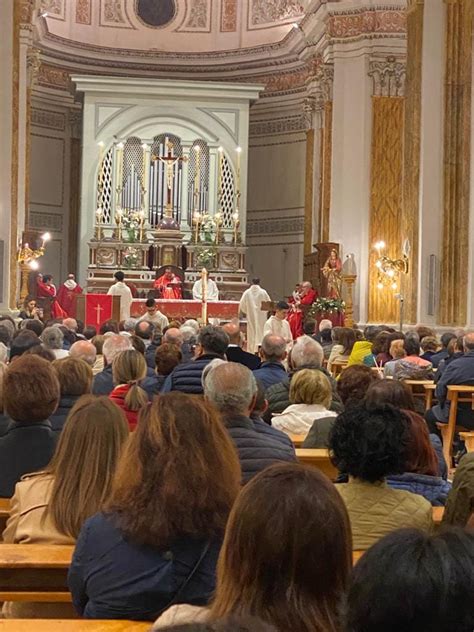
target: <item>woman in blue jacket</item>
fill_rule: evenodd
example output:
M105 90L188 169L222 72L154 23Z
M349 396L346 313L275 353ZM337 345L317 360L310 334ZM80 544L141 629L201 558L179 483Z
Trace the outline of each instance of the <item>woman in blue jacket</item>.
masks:
M68 577L74 605L79 614L87 618L112 619L154 620L163 610L176 603L206 605L215 587L215 568L228 515L239 490L240 480L240 467L236 451L218 414L200 399L174 392L162 396L141 411L137 427L118 466L110 499L102 511L85 522L78 539Z

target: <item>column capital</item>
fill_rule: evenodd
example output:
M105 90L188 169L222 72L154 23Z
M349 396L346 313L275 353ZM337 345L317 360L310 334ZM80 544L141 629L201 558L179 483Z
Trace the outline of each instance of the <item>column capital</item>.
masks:
M373 96L380 96L393 97L404 96L405 81L406 75L406 66L405 61L402 61L391 55L382 60L371 60L369 63L369 70L368 75L372 78L373 84Z
M27 72L28 84L30 88L34 85L38 76L41 65L40 50L33 46L29 46L27 52L26 60L27 66Z

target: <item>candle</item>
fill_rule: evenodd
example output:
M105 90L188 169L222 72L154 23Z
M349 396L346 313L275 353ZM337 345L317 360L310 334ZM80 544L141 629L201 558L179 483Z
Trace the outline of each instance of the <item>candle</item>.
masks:
M242 149L239 145L236 149L237 155L236 177L236 185L237 195L240 195L240 187L241 165L241 157Z
M120 195L122 190L123 174L123 153L124 143L121 142L117 144L117 151L116 155L117 163L117 174L116 178L117 184L117 192L120 201Z
M198 243L199 237L199 231L200 221L201 217L199 212L194 212L193 219L196 228L195 231L195 242Z
M199 201L200 193L200 145L195 145L194 149L196 153L196 167L194 192L195 196L195 208L200 211L200 205Z
M148 192L149 180L149 163L148 159L150 154L149 153L149 146L145 143L142 144L143 152L143 165L144 173L143 182L143 186L144 196Z
M218 188L219 204L221 201L222 193L222 189L223 167L223 151L224 151L222 146L221 145L218 149L218 154L219 158L218 165Z

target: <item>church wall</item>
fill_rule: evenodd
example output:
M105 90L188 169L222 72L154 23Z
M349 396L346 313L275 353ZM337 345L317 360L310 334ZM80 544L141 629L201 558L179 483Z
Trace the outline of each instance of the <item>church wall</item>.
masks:
M8 263L10 254L10 221L12 177L11 163L12 151L12 45L13 3L1 3L0 10L0 77L2 78L0 94L0 127L3 141L0 145L0 309L8 309L9 295L9 267Z
M262 284L274 299L279 299L291 293L296 282L301 280L303 267L306 143L305 125L300 104L295 102L290 109L262 112L264 107L268 108L268 104L262 102L250 110L250 131L247 224L247 269L249 277L260 276Z
M52 238L47 246L45 255L40 261L40 271L53 274L55 282L58 286L68 272L68 246L70 183L70 169L71 137L68 118L68 110L39 100L34 100L32 104L31 121L31 144L29 226L32 230L41 232L46 231L51 233Z

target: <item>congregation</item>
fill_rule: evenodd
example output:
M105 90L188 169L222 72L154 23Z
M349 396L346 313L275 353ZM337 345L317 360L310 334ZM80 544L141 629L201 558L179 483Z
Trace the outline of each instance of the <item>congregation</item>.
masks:
M284 325L289 305L281 301L272 317L283 333L275 333L273 320L266 326L256 354L248 344L237 320L216 326L170 320L151 304L143 320L106 321L98 330L73 318L50 320L28 317L18 322L0 315L0 498L10 499L10 512L2 538L5 544L74 545L68 578L72 604L5 601L2 611L5 618L51 617L148 621L157 630L364 632L387 631L471 632L474 628L474 455L456 435L452 456L447 458L440 427L450 416L449 385L474 385L474 333L455 331L441 335L422 326L405 333L383 326L359 328L333 327L330 321L305 320L302 334L294 340ZM315 467L299 463L299 452L324 449L337 473L333 480ZM425 411L406 380L433 380L435 404ZM474 431L473 405L459 403L457 424ZM444 508L441 527L432 521L435 507Z

